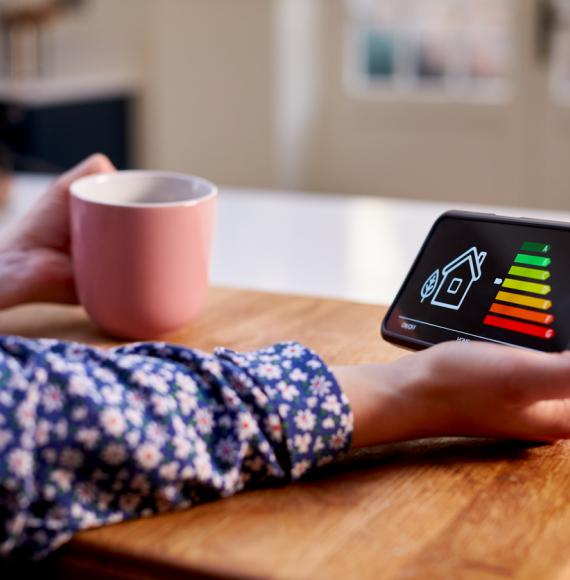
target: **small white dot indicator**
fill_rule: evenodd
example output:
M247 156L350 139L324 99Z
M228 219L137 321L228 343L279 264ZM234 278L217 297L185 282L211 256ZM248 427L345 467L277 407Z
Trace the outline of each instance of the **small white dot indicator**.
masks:
M503 281L504 280L500 278L496 278L494 282L495 285L502 285Z

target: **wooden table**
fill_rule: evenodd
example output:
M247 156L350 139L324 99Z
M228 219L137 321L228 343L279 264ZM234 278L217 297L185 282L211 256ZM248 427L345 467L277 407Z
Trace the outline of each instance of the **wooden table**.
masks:
M310 480L287 487L250 492L189 510L80 533L51 560L49 571L58 578L109 579L217 577L330 578L570 578L570 449L566 443L544 446L484 440L445 439L385 446L356 453ZM337 364L392 360L403 353L379 339L378 326L384 310L375 306L314 298L217 289L212 291L208 308L191 327L170 340L206 350L222 344L237 349L253 349L279 340L297 339L319 351L329 363ZM0 314L0 332L36 337L49 336L108 346L114 343L91 326L80 309L48 306L25 307Z

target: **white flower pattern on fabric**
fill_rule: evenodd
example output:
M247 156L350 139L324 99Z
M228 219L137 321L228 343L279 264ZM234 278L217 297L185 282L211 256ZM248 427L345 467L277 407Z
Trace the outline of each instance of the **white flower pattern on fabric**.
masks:
M295 423L298 429L305 431L311 431L314 429L316 422L316 417L309 409L305 409L297 412L295 416Z
M218 348L212 355L165 343L137 343L105 352L91 347L52 340L33 341L14 337L0 337L0 514L0 555L26 559L43 557L67 541L76 530L188 507L216 497L227 497L250 486L298 479L344 452L350 444L353 420L348 402L330 371L317 355L296 342L281 343L256 352L240 353ZM42 521L31 514L42 512Z

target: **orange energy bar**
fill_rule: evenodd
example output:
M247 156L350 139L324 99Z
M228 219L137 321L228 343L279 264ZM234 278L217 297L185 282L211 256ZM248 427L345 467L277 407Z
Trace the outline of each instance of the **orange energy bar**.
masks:
M554 321L554 316L551 314L523 309L495 303L494 302L489 310L494 313L530 321L546 325L551 325Z
M552 302L549 300L503 291L499 291L495 299L504 302L514 303L515 304L543 310L549 310L552 306Z

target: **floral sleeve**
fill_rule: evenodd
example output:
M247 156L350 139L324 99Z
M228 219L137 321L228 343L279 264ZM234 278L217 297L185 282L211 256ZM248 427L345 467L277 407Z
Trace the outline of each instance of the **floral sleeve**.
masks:
M163 343L140 343L105 351L77 344L50 340L32 341L14 337L0 337L0 554L12 557L41 558L68 540L75 531L190 506L263 484L296 480L313 469L332 460L349 447L353 418L347 401L331 372L316 354L297 343L282 343L248 354L218 348L213 355Z

